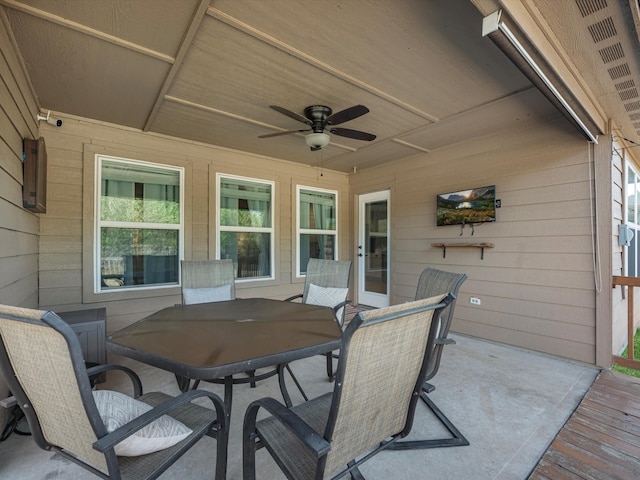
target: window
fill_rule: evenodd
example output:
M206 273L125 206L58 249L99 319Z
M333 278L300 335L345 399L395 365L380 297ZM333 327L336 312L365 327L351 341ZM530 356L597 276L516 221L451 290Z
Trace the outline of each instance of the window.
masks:
M182 256L183 230L182 194L184 169L97 155L97 159L96 252L96 267L95 292L101 292L135 288L179 285L179 262Z
M274 186L272 182L217 174L218 203L217 212L217 245L218 259L233 259L237 279L273 278L273 253L272 248L274 244L273 213L273 204Z
M306 266L310 258L337 260L337 192L298 186L297 191L298 215L297 223L298 235L298 277L306 274Z

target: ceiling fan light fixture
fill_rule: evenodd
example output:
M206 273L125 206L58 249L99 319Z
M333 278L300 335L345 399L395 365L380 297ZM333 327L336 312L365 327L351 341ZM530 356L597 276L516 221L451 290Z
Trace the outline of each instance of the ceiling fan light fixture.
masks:
M305 141L308 146L313 150L318 150L322 148L327 146L330 142L330 135L323 133L310 133L305 136Z

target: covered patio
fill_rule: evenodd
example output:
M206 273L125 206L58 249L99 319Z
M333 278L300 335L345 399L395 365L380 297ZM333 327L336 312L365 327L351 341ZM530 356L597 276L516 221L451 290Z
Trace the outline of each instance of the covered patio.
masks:
M640 196L630 196L632 178L640 185L637 156L640 137L638 2L522 0L389 1L362 8L359 2L255 1L251 8L224 0L137 0L88 3L0 0L1 130L0 139L0 303L62 312L105 307L107 334L181 300L179 280L161 288L102 288L100 280L118 272L108 272L109 256L99 256L99 157L181 173L181 250L172 257L193 260L222 258L219 218L224 178L268 186L273 193L269 271L243 267L238 258L239 296L283 299L299 292L303 283L299 192L320 192L336 199L331 257L354 262L349 298L362 304L366 272L360 198L381 193L388 195L391 215L378 225L389 241L384 257L387 292L381 303L398 304L413 299L419 274L427 265L469 275L460 292L453 329L458 346L447 349L431 397L472 443L464 447L382 453L361 469L367 478L510 479L527 478L599 374L624 346L629 290L609 283L613 276L632 274L639 243L620 242L620 226L640 230ZM8 479L71 479L87 477L78 467L36 448L31 438L14 435L0 445L0 477ZM494 222L460 227L437 226L436 195L483 186L496 185L500 208ZM309 147L294 113L316 104L339 110L365 105L370 111L347 126L377 135L372 142L337 134L320 150ZM508 55L498 30L484 32L484 21L500 11L535 49L571 104L561 108L518 57ZM253 389L239 385L233 412L228 478L241 479L240 428L245 407L256 397L280 396L275 378ZM23 172L24 140L47 141L41 205L29 206L30 188ZM209 478L211 443L204 442L161 478ZM293 364L311 396L330 390L320 356ZM172 375L122 358L109 360L129 364L141 375L145 388L178 392ZM412 437L440 436L426 409L419 408ZM267 455L259 457L258 472L261 478L282 478ZM466 248L491 243L487 252ZM459 246L446 254L440 245Z
M360 469L367 480L395 478L462 478L508 480L527 478L592 384L600 370L595 367L461 335L453 335L458 345L445 349L439 373L433 380L436 389L430 396L470 441L469 446L423 450L383 451ZM0 445L0 474L5 480L67 479L86 478L85 470L53 454L38 449L31 438L14 434ZM241 426L246 406L254 399L269 396L280 398L277 381L273 378L259 383L255 389L243 384L235 387L232 415L227 479L240 479L242 474L241 445ZM159 478L166 479L210 478L214 440L204 440ZM316 396L333 388L325 376L324 358L317 356L291 365L310 397ZM172 374L123 358L112 359L130 366L141 376L145 390L161 389L170 393L179 393ZM437 438L446 434L423 405L419 405L410 439ZM257 478L279 479L284 477L266 452L258 452ZM99 388L118 389L115 377ZM221 385L203 384L201 388L222 392ZM293 385L290 391L293 396L296 392Z

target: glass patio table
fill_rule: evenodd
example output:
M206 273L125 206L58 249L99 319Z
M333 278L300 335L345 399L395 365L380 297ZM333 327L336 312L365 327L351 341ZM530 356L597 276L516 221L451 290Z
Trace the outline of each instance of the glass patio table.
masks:
M225 401L230 412L232 395L233 375L266 367L278 367L279 381L284 400L287 404L291 403L284 380L284 366L292 361L340 349L342 331L335 319L332 309L321 306L261 298L249 298L221 302L185 305L177 305L163 309L107 336L106 346L109 351L174 373L178 377L197 380L225 379Z

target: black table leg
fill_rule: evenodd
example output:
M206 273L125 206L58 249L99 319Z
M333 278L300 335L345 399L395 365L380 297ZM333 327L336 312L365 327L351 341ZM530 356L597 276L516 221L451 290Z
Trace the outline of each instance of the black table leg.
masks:
M178 387L182 393L184 393L190 390L190 384L191 380L187 377L182 376L176 374L175 376L178 386Z

